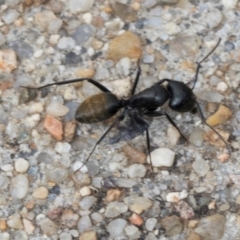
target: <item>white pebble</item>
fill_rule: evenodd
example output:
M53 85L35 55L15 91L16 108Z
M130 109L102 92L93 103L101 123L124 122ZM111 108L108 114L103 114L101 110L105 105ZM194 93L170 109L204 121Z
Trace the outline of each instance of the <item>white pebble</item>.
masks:
M130 239L139 239L141 234L139 230L136 226L133 225L125 227L124 231L125 229L126 234L129 238Z
M210 12L208 13L206 17L206 21L210 29L212 29L218 26L219 26L220 22L221 24L222 18L223 17L221 11L216 8L215 8Z
M83 20L87 23L90 24L91 24L92 20L93 17L91 13L86 13L82 15Z
M170 142L172 145L176 145L180 137L180 133L179 132L175 127L171 126L167 129L167 134Z
M45 36L41 36L37 39L36 43L39 45L42 45L45 41Z
M29 167L29 162L26 160L22 158L17 158L19 159L16 159L14 166L15 164L15 170L20 173L24 173L27 172L27 171Z
M68 107L67 107L62 104L58 102L54 102L56 101L52 102L48 105L46 109L47 113L55 117L58 117L66 115L69 110Z
M151 156L152 164L154 167L163 167L161 166L171 167L173 164L175 156L175 152L167 148L158 148L151 152ZM151 165L149 155L147 159L149 165L150 163Z
M92 6L94 2L94 0L83 1L75 0L70 0L69 3L69 9L72 13L85 12L89 10Z
M87 52L89 56L93 56L95 52L93 48L92 47L88 47L88 48Z
M80 193L82 197L87 196L91 194L91 189L88 187L86 186L80 189Z
M128 76L130 71L131 66L131 62L129 58L127 57L121 59L120 60L117 64L116 67L120 75L121 74L125 76Z
M57 46L59 49L64 50L72 50L75 46L76 43L74 39L69 37L61 37L63 38L59 39Z
M49 43L53 45L56 45L57 44L60 37L60 35L51 35L49 39Z
M148 231L152 231L154 228L157 222L157 219L155 218L151 218L147 219L145 224L146 228Z
M183 199L187 197L188 195L187 191L185 190L181 191L183 192L172 192L167 194L166 196L166 200L169 202L178 202Z
M12 23L19 17L19 13L14 9L10 9L6 10L3 14L2 12L2 17L3 21L7 24L11 24Z
M225 8L230 9L234 9L236 6L238 2L238 0L222 0L222 3Z
M34 57L37 58L41 57L43 53L43 50L41 49L34 52Z
M140 164L132 164L128 169L128 174L130 178L139 178L144 177L146 173L146 169L144 165Z
M25 175L21 174L20 174L13 178L12 179L12 189L11 194L13 198L21 199L24 198L28 191L29 186L29 182L27 177Z
M113 239L123 236L123 231L124 229L127 225L127 221L125 219L117 218L110 222L107 226L107 230L109 233L111 238L115 238Z
M43 111L43 103L39 102L33 102L35 103L31 103L29 107L29 113L33 114L34 113L42 113Z
M195 160L192 165L193 168L197 174L201 177L205 176L209 170L210 169L209 165L206 161L202 159L197 159L199 160Z
M3 170L5 172L12 171L14 169L12 165L10 164L6 164L1 166L1 170Z
M170 35L175 35L180 32L181 29L180 28L177 24L173 22L170 22L166 24L165 27L165 32Z
M69 143L65 142L57 142L54 149L59 153L61 154L65 153L69 153L71 149L71 145Z
M226 91L228 87L226 83L224 82L219 82L217 85L217 90L222 91L220 92L225 92Z

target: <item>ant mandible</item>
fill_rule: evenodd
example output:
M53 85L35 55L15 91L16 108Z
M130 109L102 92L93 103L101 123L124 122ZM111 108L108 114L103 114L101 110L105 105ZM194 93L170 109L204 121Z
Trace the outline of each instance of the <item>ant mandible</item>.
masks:
M26 88L39 90L54 85L61 85L83 81L87 81L95 86L103 92L91 96L81 103L76 112L75 119L81 123L89 123L89 124L103 121L108 119L115 115L119 110L123 108L123 111L121 112L96 143L84 163L88 161L97 146L117 123L123 120L126 114L128 114L135 124L139 126L146 131L147 152L150 157L151 162L150 148L149 127L148 123L144 120L143 116L158 117L165 116L170 123L175 127L183 138L187 140L171 117L165 112L161 110L156 110L169 100L169 108L175 111L182 113L184 112L199 113L202 123L205 124L215 132L224 143L227 148L230 156L231 152L230 148L222 136L211 126L207 123L196 97L193 92L195 86L198 79L199 72L201 65L214 51L220 43L221 39L220 38L216 45L202 60L198 62L192 87L187 86L185 83L169 79L163 79L154 84L150 87L136 94L135 92L141 73L140 65L138 60L138 70L128 99L120 99L107 88L91 78L81 78L57 82L45 85L37 88L25 87ZM165 81L167 83L166 87L162 85Z

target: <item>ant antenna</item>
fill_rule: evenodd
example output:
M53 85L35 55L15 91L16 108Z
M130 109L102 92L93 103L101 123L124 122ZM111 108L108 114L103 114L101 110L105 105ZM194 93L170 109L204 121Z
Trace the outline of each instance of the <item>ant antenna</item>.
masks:
M198 79L199 71L201 67L202 62L204 62L215 50L219 45L221 41L221 39L220 37L217 43L213 49L200 61L197 63L196 73L194 78L194 82L192 87L192 91L193 90L195 86Z

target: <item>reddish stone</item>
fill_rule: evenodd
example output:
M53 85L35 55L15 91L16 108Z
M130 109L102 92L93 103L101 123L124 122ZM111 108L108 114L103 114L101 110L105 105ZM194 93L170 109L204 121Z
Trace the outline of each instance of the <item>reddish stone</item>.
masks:
M44 121L44 126L47 131L55 138L59 141L62 140L63 131L63 127L62 122L50 115L46 115L46 117Z

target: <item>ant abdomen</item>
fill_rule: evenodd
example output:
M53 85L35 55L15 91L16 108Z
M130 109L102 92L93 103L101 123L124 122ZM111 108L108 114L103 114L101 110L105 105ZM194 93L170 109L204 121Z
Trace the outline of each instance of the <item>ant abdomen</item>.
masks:
M92 96L88 98L84 101L81 103L76 112L76 119L78 122L85 123L95 123L103 121L110 118L111 117L116 114L120 107L119 101L117 97L113 94L109 92L104 92Z

